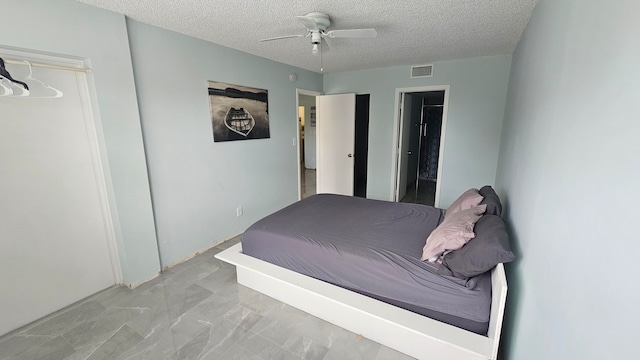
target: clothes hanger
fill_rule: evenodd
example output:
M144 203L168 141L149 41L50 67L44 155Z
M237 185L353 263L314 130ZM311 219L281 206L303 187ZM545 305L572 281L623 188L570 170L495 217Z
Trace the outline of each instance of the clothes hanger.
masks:
M8 85L11 86L13 92L12 97L25 97L29 96L30 92L30 90L25 89L27 88L22 87L17 84L13 82L8 82Z
M9 96L13 95L13 91L10 85L6 84L5 85L5 80L4 78L0 78L0 96Z
M4 60L0 57L0 77L2 77L14 83L19 84L23 86L25 90L29 91L29 88L27 84L21 81L15 80L6 69Z
M9 84L5 84L5 80L6 81L3 77L0 76L0 96L9 96L13 95L13 91L11 86Z
M19 85L13 81L9 81L9 80L5 78L5 85L9 86L12 90L12 95L9 96L14 97L26 97L30 95L30 90L28 90L24 87Z
M37 79L33 78L32 73L32 66L30 62L26 60L23 61L28 65L29 69L29 74L24 79L40 85L46 90L48 90L46 95L38 95L38 88L33 89L33 85L31 90L36 92L30 97L39 98L59 98L63 96L63 92L57 89L52 87Z

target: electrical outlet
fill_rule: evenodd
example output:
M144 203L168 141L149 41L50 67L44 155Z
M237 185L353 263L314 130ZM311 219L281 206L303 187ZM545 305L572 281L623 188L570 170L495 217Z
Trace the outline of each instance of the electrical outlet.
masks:
M237 207L236 212L236 213L238 217L243 215L243 209L240 205L240 207Z

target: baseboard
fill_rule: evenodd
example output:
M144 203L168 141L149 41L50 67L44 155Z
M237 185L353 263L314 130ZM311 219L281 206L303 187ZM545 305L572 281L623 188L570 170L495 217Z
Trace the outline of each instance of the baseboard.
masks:
M213 248L242 234L243 233L239 233L228 237L214 241L212 244L195 252L190 255L181 258L169 264L162 267L162 271L165 271L173 267L191 259Z
M127 286L128 288L133 289L158 277L162 274L161 273L175 266L185 262L213 248L242 234L240 233L235 235L218 240L214 241L211 245L209 245L205 248L199 250L190 255L183 257L172 263L163 267L161 271L155 274L151 277L147 279L131 283L122 283L121 285Z
M135 289L137 287L154 279L160 276L160 274L162 273L158 272L154 274L154 275L147 279L131 283L126 283L120 284L126 286L131 289Z

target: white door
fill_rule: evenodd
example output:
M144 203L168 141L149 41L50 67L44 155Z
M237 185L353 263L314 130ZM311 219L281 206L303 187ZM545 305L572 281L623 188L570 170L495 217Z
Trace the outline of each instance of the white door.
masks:
M397 201L400 201L406 196L407 182L408 161L409 157L409 143L411 127L411 112L412 98L410 95L402 93L402 97L400 106L401 110L401 120L399 140L399 165L398 176Z
M0 97L0 289L0 335L24 325L114 284L115 279L110 252L112 227L105 198L104 179L100 165L96 136L91 114L87 106L86 74L60 70L34 68L33 77L64 92L62 98L30 98ZM28 72L26 66L6 65L15 79L24 79ZM34 95L38 90L35 83L31 83Z
M337 95L326 95L317 97L317 121L316 125L317 145L317 193L330 193L346 195L353 195L354 179L355 120L355 94L339 94Z

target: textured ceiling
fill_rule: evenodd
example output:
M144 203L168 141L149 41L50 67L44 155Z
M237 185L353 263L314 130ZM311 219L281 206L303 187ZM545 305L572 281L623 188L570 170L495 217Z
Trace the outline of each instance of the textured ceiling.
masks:
M266 58L318 72L320 68L320 57L312 55L310 38L296 38L260 43L259 39L285 35L304 34L305 29L294 17L313 11L328 13L333 21L329 30L356 28L376 28L378 37L370 39L327 39L331 50L323 54L324 72L335 72L400 65L421 64L437 61L471 57L509 54L513 52L529 19L537 0L371 0L345 1L241 0L77 0L82 2L120 13L138 21L178 32Z

